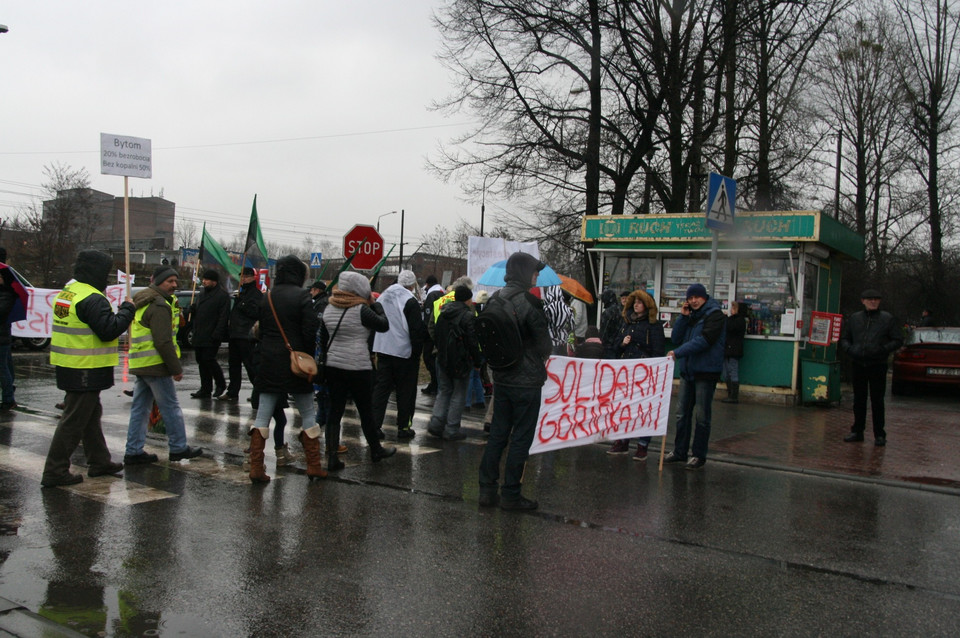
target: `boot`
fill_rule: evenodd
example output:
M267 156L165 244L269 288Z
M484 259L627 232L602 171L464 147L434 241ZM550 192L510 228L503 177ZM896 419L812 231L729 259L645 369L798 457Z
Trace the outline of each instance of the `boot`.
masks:
M739 390L739 383L729 382L727 384L728 392L728 396L722 400L722 403L728 403L735 404L739 402L738 398Z
M275 448L277 463L276 461L277 467L281 467L293 464L296 460L296 457L290 452L287 444L285 444L281 447Z
M321 455L319 438L312 438L308 436L306 432L301 432L299 436L299 440L304 450L307 463L307 475L311 480L315 479L326 478L327 472L321 468Z
M255 428L251 431L250 458L250 463L251 467L249 475L251 482L256 483L265 483L270 481L270 477L266 474L264 462L265 439L259 429Z

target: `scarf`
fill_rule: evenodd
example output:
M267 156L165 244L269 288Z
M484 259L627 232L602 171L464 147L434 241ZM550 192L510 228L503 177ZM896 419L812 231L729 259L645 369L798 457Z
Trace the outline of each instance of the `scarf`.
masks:
M360 305L369 305L369 300L363 298L356 294L339 289L334 290L330 298L330 304L338 308L345 309Z

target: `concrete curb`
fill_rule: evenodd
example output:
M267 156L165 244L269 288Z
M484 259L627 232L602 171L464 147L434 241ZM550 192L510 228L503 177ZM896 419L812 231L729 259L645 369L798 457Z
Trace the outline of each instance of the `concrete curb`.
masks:
M28 638L39 636L49 637L78 638L83 638L83 635L37 614L14 602L4 598L0 598L0 632L6 635Z

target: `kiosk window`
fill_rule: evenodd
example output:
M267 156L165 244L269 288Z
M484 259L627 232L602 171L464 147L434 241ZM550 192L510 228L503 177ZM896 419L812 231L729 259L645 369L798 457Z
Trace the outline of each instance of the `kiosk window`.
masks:
M794 333L793 327L796 320L796 305L791 288L789 264L787 258L772 258L770 259L740 259L738 263L736 293L737 298L745 303L749 310L748 334L754 335L777 336ZM783 321L789 322L789 326L784 327Z
M656 273L658 259L654 258L642 257L611 256L607 255L604 261L605 270L604 275L604 289L613 288L618 294L626 291L631 292L638 289L648 292L652 297L655 293Z

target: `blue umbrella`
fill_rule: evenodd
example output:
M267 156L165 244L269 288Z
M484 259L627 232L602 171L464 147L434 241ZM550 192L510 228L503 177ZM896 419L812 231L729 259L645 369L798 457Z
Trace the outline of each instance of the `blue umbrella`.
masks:
M477 283L481 285L496 287L502 287L506 285L505 276L507 259L494 264L482 275ZM551 267L546 266L539 273L537 278L536 287L558 286L562 283L559 277Z

